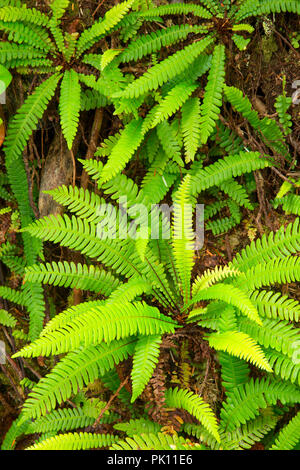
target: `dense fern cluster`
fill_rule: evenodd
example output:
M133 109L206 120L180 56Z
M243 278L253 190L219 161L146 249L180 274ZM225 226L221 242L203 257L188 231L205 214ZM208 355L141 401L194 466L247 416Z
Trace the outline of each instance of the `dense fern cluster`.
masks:
M199 204L205 203L203 218L212 235L223 234L241 222L243 212L256 208L254 172L278 166L282 158L290 161L287 139L293 123L287 112L291 104L284 91L275 102L279 120L260 116L240 89L226 84L227 37L240 51L246 48L254 28L247 20L254 16L287 11L300 14L299 2L282 0L228 2L206 1L155 6L153 2L125 1L117 4L81 33L62 32L62 20L69 6L69 0L52 0L49 15L16 1L0 0L0 28L7 39L0 43L0 61L7 69L46 75L10 121L4 147L7 175L0 174L0 196L9 201L8 184L18 205L25 256L21 260L12 242L1 245L0 260L24 279L20 289L0 286L0 297L26 308L30 314L29 341L12 358L59 357L59 361L37 383L25 378L21 384L30 391L19 416L6 435L1 448L11 449L20 435L40 435L28 448L36 450L107 448L118 450L145 449L247 449L263 439L270 450L298 448L300 439L299 415L295 410L300 400L299 327L300 302L280 292L280 284L300 282L300 223L298 218L249 244L227 264L198 272L197 253L202 247L198 237L202 222L197 219ZM94 190L64 185L46 192L65 209L63 215L51 215L35 220L28 194L26 174L22 154L44 111L57 93L62 132L71 151L82 111L109 106L122 122L119 131L105 139L92 159L77 159L96 186ZM44 284L84 291L84 302L71 305L45 323ZM225 399L216 403L208 394L204 397L191 373L189 361L201 370L201 360L220 372ZM298 181L286 181L272 203L290 214L299 215ZM224 106L244 120L259 146L250 149L247 141L230 128L223 115ZM81 261L46 261L43 254L43 241L79 252ZM103 401L103 387L116 394L129 416L127 423ZM28 339L25 332L16 328L17 321L10 312L1 309L0 324L16 329L16 338ZM163 27L163 17L189 15L198 21ZM135 159L144 167L141 177L133 179L126 175L129 162ZM103 48L103 39L117 33L120 48ZM128 64L149 65L142 74L125 70ZM171 218L161 211L159 205L168 201L174 205ZM149 225L151 219L159 229L153 238ZM153 26L151 34L138 33L148 24ZM102 424L110 425L111 433L98 432ZM94 386L102 391L93 396L89 392ZM192 336L196 346L189 346Z

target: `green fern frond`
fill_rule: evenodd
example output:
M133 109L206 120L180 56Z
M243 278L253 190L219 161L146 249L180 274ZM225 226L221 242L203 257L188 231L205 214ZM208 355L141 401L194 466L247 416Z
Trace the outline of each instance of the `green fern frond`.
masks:
M266 348L271 348L286 355L291 358L294 354L295 351L294 344L300 343L300 339L299 330L295 328L287 322L282 320L263 319L263 328L259 327L249 320L244 318L240 318L239 325L240 330L250 336L259 343Z
M43 264L39 264L27 267L24 282L38 282L51 285L67 287L86 290L109 296L114 289L118 286L119 281L108 272L95 266L78 263L77 265L73 262L69 263L65 261L63 262L55 262Z
M161 336L155 336L145 336L138 339L133 357L133 365L131 373L132 387L132 395L131 402L133 403L136 399L142 392L150 379L152 375L159 358L160 347L161 341Z
M201 143L205 144L213 131L219 114L222 103L222 92L225 76L225 71L224 67L225 61L225 46L221 45L217 45L214 50L212 58L212 62L205 91L203 102L200 108L200 133Z
M222 333L213 333L209 335L209 342L210 346L218 350L227 352L241 359L249 361L258 367L269 372L272 372L272 369L269 364L262 350L256 342L247 334L241 332L235 331L229 331Z
M93 26L82 33L78 41L77 48L77 55L78 57L84 52L106 35L115 27L120 23L121 19L126 15L133 4L135 0L128 0L114 6L107 12L102 20L95 22Z
M109 342L115 339L122 338L136 334L145 335L151 334L152 335L174 332L176 326L176 322L160 313L157 308L149 306L143 302L128 303L114 302L114 303L101 306L97 306L66 323L64 327L56 330L54 334L50 332L46 334L31 344L23 348L20 352L16 353L15 357L23 356L26 357L42 355L58 354L64 352L77 348L81 344L87 345L99 343L102 341ZM113 318L112 311L114 312Z
M118 438L112 435L106 434L94 434L85 432L76 433L60 434L56 436L46 439L41 442L26 448L26 450L35 451L48 450L46 451L55 450L83 450L90 449L107 447L113 444Z
M187 100L182 107L181 111L182 117L182 121L181 123L184 143L185 151L186 163L193 161L196 153L199 146L200 136L200 102L199 98L195 97Z
M29 9L24 4L20 7L10 6L5 6L0 9L0 20L8 22L23 22L33 24L40 26L48 26L49 19L47 15L34 8Z
M157 105L152 108L146 117L143 123L143 132L146 132L150 129L154 128L160 123L167 119L177 111L178 111L183 104L187 101L189 97L198 86L195 82L186 81L178 84L170 90L166 96Z
M283 320L299 321L300 315L300 303L297 301L279 293L275 293L271 291L263 291L253 291L250 295L251 300L256 306L258 310L261 315L266 317L275 319L279 318Z
M300 216L300 196L296 194L289 194L281 198L277 198L273 201L273 205L275 209L280 205L282 205L282 210L288 214L294 214Z
M205 289L209 287L215 283L229 277L235 277L239 275L239 271L229 266L218 266L212 270L206 270L203 274L198 276L195 280L192 287L192 292L193 298L201 290Z
M221 183L237 176L270 166L272 166L272 162L269 160L260 156L259 152L240 152L239 154L227 156L208 166L203 169L200 169L196 174L191 177L191 194L196 195L205 190L213 186L217 186Z
M67 431L75 429L82 428L92 425L96 419L86 416L81 408L65 408L55 410L45 416L41 417L30 424L26 431L26 434L42 433L51 432Z
M253 16L258 16L265 15L271 13L278 13L287 11L291 13L296 13L300 14L300 6L297 0L266 0L262 3L255 0L248 0L243 3L241 7L238 11L235 17L237 21L241 21L248 17Z
M150 17L154 17L168 15L176 15L181 14L185 15L191 13L195 16L200 18L209 19L212 17L211 13L201 6L190 3L185 4L183 3L177 3L179 4L166 5L162 5L153 9L149 8L149 9L140 13L139 15L144 18Z
M69 353L56 365L48 375L40 380L29 394L27 399L24 404L22 412L22 419L35 418L45 415L55 408L56 404L60 404L68 399L72 394L76 394L83 386L93 382L120 362L133 353L136 339L132 338L123 340L114 341L109 344L103 344L95 346L90 346L86 348L80 347L79 349Z
M13 328L16 324L17 322L15 318L8 312L6 310L0 309L0 324L5 326Z
M175 53L156 65L155 65L139 78L135 80L125 88L125 90L119 93L115 94L116 98L122 97L123 98L138 98L139 96L156 89L163 84L180 74L191 65L194 61L212 42L212 38L209 36L199 41L194 43Z
M68 208L69 211L76 214L80 218L87 220L87 221L96 223L100 222L103 218L100 210L102 205L106 205L106 202L104 198L100 198L97 194L76 186L67 186L63 185L53 189L53 190L44 191L45 194L49 194L56 202Z
M249 369L248 365L245 361L226 352L219 352L219 359L221 366L221 370L222 384L227 392L230 393L231 390L239 386L244 384L248 382L249 376Z
M271 381L267 379L255 380L251 379L249 382L232 390L221 411L221 428L225 430L232 431L235 427L245 423L248 419L253 419L260 414L260 410L276 404L279 399L283 404L299 402L300 394L298 387L294 385L284 382Z
M64 74L61 84L59 107L61 122L62 131L68 145L68 148L71 149L77 130L79 120L80 102L81 88L79 82L78 76L76 72L72 70L68 71L67 69Z
M50 8L51 8L53 14L53 18L56 20L60 19L64 14L69 5L70 1L71 0L51 0L50 4Z
M4 31L8 34L8 41L13 41L20 44L24 43L34 47L34 48L43 50L46 53L53 49L53 45L45 28L38 26L33 24L29 25L20 21L21 22L12 22L0 21L0 29Z
M275 105L274 105L276 110L278 114L279 121L282 126L285 135L287 135L291 133L292 122L292 118L290 114L287 112L291 105L292 105L292 101L293 101L291 97L286 96L286 93L282 93L284 94L278 96L276 99Z
M300 412L298 412L296 416L281 430L275 442L270 450L290 450L294 448L297 444L300 439Z
M175 196L174 203L173 228L173 236L172 243L176 269L181 282L182 294L186 305L190 298L190 292L191 274L193 266L194 246L193 220L192 215L192 207L190 195L190 175L187 175L181 184Z
M146 434L156 434L160 431L161 427L158 423L149 420L147 419L142 418L138 419L132 419L128 422L124 422L115 424L113 428L119 431L125 432L127 436L132 437L135 435Z
M119 57L120 61L125 63L138 60L145 56L161 50L162 47L164 47L175 44L180 41L185 39L189 34L197 32L197 28L189 25L176 25L168 28L159 30L145 35L136 37L131 43L130 42Z
M119 140L113 148L107 162L102 171L100 179L100 183L105 183L115 176L124 169L126 165L132 156L139 146L142 141L144 134L142 130L142 120L143 119L139 118L131 121L124 129L121 133Z
M236 307L246 316L251 320L259 325L262 325L262 322L254 305L251 301L248 295L244 291L233 286L229 284L219 283L202 290L193 297L191 301L194 304L203 300L210 300L214 299L221 300L227 303Z
M135 435L131 437L127 437L124 441L119 440L116 444L113 444L109 449L116 450L137 450L141 451L150 450L185 450L190 449L191 445L190 441L176 435L171 436L166 434L159 433L151 434L147 434ZM202 447L193 444L195 448Z
M243 206L251 210L254 208L252 204L249 199L249 197L245 188L236 181L232 179L219 183L219 188L229 196L232 200L236 202L241 206Z
M263 286L275 285L276 283L281 284L299 281L300 279L300 258L296 256L287 256L284 258L276 258L257 265L249 269L241 276L240 280L235 281L240 285L247 286L246 288L250 290L258 289Z
M201 397L187 390L176 388L167 390L166 395L166 404L168 407L185 409L187 411L199 421L215 438L220 443L220 437L218 431L218 427L216 418L210 408L208 404L205 403Z
M285 380L300 385L300 363L297 362L297 358L293 357L293 358L288 357L284 354L273 349L264 349L265 354L272 368L275 375L280 377ZM296 348L294 350L296 356L299 354ZM295 344L299 350L299 345Z
M256 241L254 241L239 253L236 256L232 262L232 265L237 269L243 272L255 265L263 262L264 261L269 261L276 257L283 258L291 254L296 253L300 250L300 234L299 217L294 222L289 224L286 228L283 226L276 232L271 232L268 236L264 235Z

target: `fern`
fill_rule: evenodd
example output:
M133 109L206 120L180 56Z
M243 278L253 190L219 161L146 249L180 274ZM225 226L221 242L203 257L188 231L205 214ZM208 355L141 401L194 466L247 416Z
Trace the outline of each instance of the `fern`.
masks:
M210 408L202 399L202 398L186 390L176 388L167 390L166 395L166 402L167 406L174 408L182 408L189 412L193 416L202 423L205 428L211 433L218 442L220 441L218 430L217 422L215 417Z
M300 413L298 413L280 432L275 442L271 448L271 450L289 450L294 448L297 444L300 438Z
M132 395L131 402L134 402L141 393L151 377L157 362L158 362L159 350L160 345L161 341L161 336L153 336L143 337L139 338L135 348L133 359L133 366L131 374L132 384Z
M225 56L225 48L222 44L215 47L212 59L212 63L208 77L208 82L205 91L203 102L200 108L200 135L202 145L206 143L214 128L214 125L218 118L218 116L222 102L222 90L224 82L225 72L224 68Z
M97 448L107 447L113 443L117 439L113 436L108 434L95 434L83 432L81 433L74 433L62 434L46 439L41 442L29 447L25 450L39 450L81 450Z
M80 37L78 41L77 48L77 56L79 56L88 49L95 43L99 41L103 36L108 34L120 21L128 12L135 0L127 0L115 6L108 11L105 15L102 21L97 22L90 28L84 31Z
M80 87L78 76L73 70L65 71L63 79L61 83L61 88L59 106L60 115L61 119L61 123L63 134L66 139L69 149L71 149L73 141L75 137L79 121L80 99L81 88Z
M138 98L139 96L156 89L164 83L165 83L181 73L191 65L196 58L211 44L212 40L209 36L196 43L190 45L174 54L151 68L141 77L132 82L124 91L115 94L115 98Z
M184 142L186 162L187 163L194 160L197 150L199 146L200 136L200 102L198 98L191 98L186 101L182 107L181 111L182 115L182 130Z

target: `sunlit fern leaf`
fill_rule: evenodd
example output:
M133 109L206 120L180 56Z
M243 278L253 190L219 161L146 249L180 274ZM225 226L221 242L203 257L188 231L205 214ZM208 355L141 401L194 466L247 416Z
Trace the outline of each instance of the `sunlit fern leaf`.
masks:
M25 4L20 7L10 6L5 6L1 8L0 13L0 20L6 21L10 21L14 22L19 21L35 24L41 26L48 26L49 19L47 15L34 8L27 8Z
M247 0L242 4L235 17L237 21L241 21L248 17L253 16L265 15L271 13L278 13L287 11L292 13L296 13L300 14L300 6L297 0L264 0L264 2L259 2L256 0Z
M128 437L124 440L120 440L115 444L112 445L110 449L115 450L140 450L153 450L173 450L190 450L191 444L190 440L184 438L180 436L175 435L171 435L160 433L155 433L144 434L134 435L132 437ZM203 447L193 443L193 449L202 449Z
M225 64L225 45L217 45L214 50L212 61L204 96L200 109L200 133L201 143L205 144L213 131L219 114L222 103L222 92L225 75L224 63Z
M23 434L27 431L26 430L30 422L29 420L23 421L23 423L22 424L19 416L16 420L14 420L10 428L6 434L1 446L1 450L13 450L16 444L17 437Z
M199 98L195 97L187 100L182 107L181 111L182 115L182 121L181 123L184 142L186 163L193 161L196 153L199 146L200 136L200 102Z
M127 282L120 285L112 292L107 302L112 302L125 301L130 302L134 300L138 297L145 293L150 294L152 290L151 284L143 280L138 277L131 279Z
M235 87L230 87L225 84L224 91L226 97L233 107L245 117L257 132L263 141L268 147L285 156L288 157L288 152L283 133L275 120L267 117L260 119L257 111L253 109L250 101L247 96L244 96L242 91Z
M8 312L6 310L0 309L0 324L9 327L13 327L15 326L17 322L15 318Z
M268 379L255 380L251 379L248 383L233 389L230 394L221 411L221 429L232 431L235 427L245 423L250 419L253 419L260 414L261 410L266 408L270 405L276 405L279 399L282 404L291 403L298 403L300 399L300 394L298 386L284 382L272 381Z
M222 333L214 333L210 334L208 338L210 346L218 350L227 352L241 359L244 359L252 363L258 367L269 372L272 372L272 369L269 364L262 350L258 344L252 339L252 337L244 333L236 331L229 331Z
M245 271L255 265L265 261L269 261L276 257L283 258L290 254L297 253L300 249L300 234L299 217L294 222L290 223L286 228L283 226L276 232L271 232L268 236L264 235L256 241L254 241L239 253L236 256L232 262L232 265L240 271Z
M77 55L78 57L84 52L97 42L104 36L108 34L121 20L128 12L135 0L128 0L116 5L110 9L100 21L96 21L91 28L85 30L81 35L78 41L77 50Z
M95 434L84 432L74 433L60 434L56 436L46 439L41 442L26 448L26 450L34 451L49 450L81 450L99 448L107 447L109 446L118 439L117 437L112 435L106 434Z
M264 316L268 318L287 320L294 321L299 321L300 315L300 303L297 301L288 297L277 292L269 291L261 290L263 291L253 291L250 295L251 300L257 308L260 315Z
M62 131L68 145L68 148L71 149L77 130L79 120L80 102L80 97L81 89L77 73L73 70L66 70L61 85L59 105L59 109L61 120Z
M149 33L145 35L136 37L132 42L128 44L124 51L120 55L118 60L124 63L126 63L133 60L136 61L147 55L151 54L160 50L164 46L172 45L186 38L189 34L197 32L197 27L193 27L189 25L175 25L165 29L163 29Z
M190 3L185 4L180 2L181 3L169 5L161 5L155 8L150 8L140 13L140 16L144 18L155 16L176 15L181 14L185 15L191 13L195 16L206 19L210 19L212 15L204 8L202 6Z
M238 183L234 179L230 179L228 180L220 183L219 186L220 189L230 196L231 199L236 202L241 206L243 206L251 210L254 208L252 204L249 199L247 192L244 187Z
M56 262L43 264L39 264L27 267L25 275L25 281L36 282L58 286L69 287L78 289L87 290L108 296L118 286L119 282L113 275L96 266L77 263L64 261L56 263Z
M150 110L148 114L144 120L142 130L143 128L143 133L155 127L160 123L165 120L166 120L173 114L180 109L180 108L198 86L195 82L186 81L178 84L170 90L166 96L155 106Z
M41 337L62 327L67 324L72 320L77 317L94 307L103 305L106 302L103 300L94 300L92 301L83 302L75 306L70 307L58 314L53 317L46 325L41 333Z
M294 328L290 323L283 320L263 319L263 327L259 327L249 320L244 318L240 318L239 325L240 330L250 336L260 344L266 348L271 348L286 355L291 358L294 356L295 350L295 345L300 345L300 338L299 329Z
M43 416L31 423L26 430L26 434L43 433L48 432L52 432L67 431L75 429L82 428L92 425L94 423L95 419L86 415L81 408L65 408L55 410L45 416Z
M298 412L296 416L290 420L288 424L281 430L277 437L275 442L269 450L292 450L297 444L300 439L300 412Z
M193 196L213 186L217 186L221 183L239 175L270 166L272 166L273 162L265 158L261 157L259 152L240 152L239 154L227 156L208 166L199 170L196 174L191 177L191 192Z
M209 300L216 299L221 300L227 303L236 307L246 316L254 322L261 326L262 322L259 316L256 308L245 291L237 288L230 284L218 283L200 291L192 298L191 302L194 304L203 300Z
M198 276L195 280L192 287L192 293L193 297L201 290L205 289L213 284L222 280L229 277L236 277L239 273L239 271L231 267L227 266L218 266L212 270L206 270L203 274Z
M131 402L134 402L140 395L144 389L151 377L158 361L160 349L161 340L161 336L153 335L149 336L144 336L139 338L136 345L133 357L133 365L131 373L132 387L132 395Z
M212 43L212 37L207 37L198 42L196 42L175 53L156 65L150 68L147 72L127 86L124 91L115 94L115 97L133 98L137 98L141 95L149 91L157 89L160 86L178 75L188 68L201 53Z
M51 49L53 49L53 45L45 28L33 24L29 25L20 21L21 22L12 22L0 21L0 30L4 31L7 33L9 41L13 41L20 44L27 44L34 47L34 48L44 50L42 51L47 52Z
M264 348L264 352L272 368L275 375L287 381L300 385L300 349L299 347L300 343L295 342L294 345L294 356L291 358L282 353L269 348Z
M144 136L142 129L142 123L143 121L140 117L139 119L133 120L128 124L124 128L118 141L113 148L108 160L101 173L100 182L104 183L108 181L124 169L126 165L140 144Z
M103 215L101 215L101 206L107 205L104 198L100 198L95 192L91 192L87 189L79 188L76 186L67 186L63 185L48 191L44 191L45 194L49 194L56 202L68 208L69 211L76 214L79 218L85 219L89 222L93 222L95 223L99 222L103 219Z
M179 408L183 409L187 411L199 421L215 438L219 443L220 439L218 431L218 427L216 418L213 413L208 404L199 396L190 391L182 389L177 388L173 389L166 390L166 406L174 408Z
M289 194L281 198L277 198L273 201L273 205L275 209L280 205L282 205L282 210L288 214L294 214L300 216L300 196L296 194Z
M23 356L25 357L55 354L66 352L78 347L81 343L86 346L99 343L103 341L108 343L116 339L124 338L135 334L146 335L153 335L174 332L177 325L176 322L160 313L156 307L149 306L143 302L125 303L127 302L115 302L112 304L97 306L89 310L65 324L63 328L56 329L54 333L50 332L44 335L31 344L23 348L20 352L16 353L15 357Z
M45 415L55 408L57 404L60 404L68 399L72 394L76 394L82 387L92 383L106 372L114 368L115 365L126 358L133 353L136 340L135 338L128 338L124 340L113 341L109 345L105 344L94 346L90 346L86 348L81 347L71 352L62 358L60 362L54 367L50 373L40 380L29 394L24 404L22 412L22 419L33 418L38 418Z
M132 437L135 435L146 434L152 434L150 433L156 434L160 431L161 427L158 423L149 420L149 419L140 418L138 419L132 419L128 422L124 422L115 424L114 429L125 432L127 436Z
M71 0L51 0L50 5L51 11L52 9L53 18L55 18L57 20L61 18L64 14L69 5L70 1Z
M287 256L283 258L276 258L269 261L265 260L265 262L256 265L243 273L236 281L237 285L242 286L250 291L265 286L295 282L300 281L300 258L296 256Z
M191 274L193 266L194 246L194 238L192 212L192 207L190 195L190 175L187 175L181 184L176 194L174 204L173 227L173 239L172 241L176 270L178 274L181 284L183 298L185 303L189 302L190 296L190 292Z
M41 283L37 282L27 282L24 286L24 291L27 298L26 304L29 314L29 340L33 341L38 338L43 328L44 319L46 311L46 307L44 297L44 292Z
M157 134L159 138L162 148L165 153L166 157L166 161L171 160L178 164L179 168L185 166L181 157L181 148L176 135L175 131L169 123L165 120L159 124L158 123L157 130ZM167 170L170 171L170 165Z
M248 381L249 377L249 369L248 365L245 361L226 352L219 352L219 359L221 366L221 370L222 384L227 392L228 392L238 386L244 384Z

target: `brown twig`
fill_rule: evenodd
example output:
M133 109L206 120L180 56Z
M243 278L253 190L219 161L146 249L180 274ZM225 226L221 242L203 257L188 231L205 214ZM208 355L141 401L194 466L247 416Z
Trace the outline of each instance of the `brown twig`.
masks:
M128 381L129 379L128 375L125 380L121 383L116 392L111 397L106 405L101 411L97 419L93 425L94 428L98 425L101 419L104 414L110 407L113 401L119 394L121 390Z
M102 126L103 118L103 108L98 108L95 113L94 120L91 132L91 136L90 141L85 158L87 160L93 157L94 154L96 150L100 132ZM88 183L88 175L87 173L84 169L81 176L81 187L86 190Z

